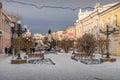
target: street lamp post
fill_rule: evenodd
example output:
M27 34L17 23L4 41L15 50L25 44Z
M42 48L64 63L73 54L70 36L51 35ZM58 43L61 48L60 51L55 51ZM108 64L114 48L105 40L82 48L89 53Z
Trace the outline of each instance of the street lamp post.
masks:
M65 49L66 54L68 51L68 39L65 39L66 43L65 46L66 44Z
M24 31L21 26L21 21L18 21L17 24L17 28L16 26L15 32L17 35L18 48L17 59L21 59L20 52L20 48L21 42L20 44L21 40L22 33L26 32L26 28Z
M30 48L30 43L29 45L30 40L28 36L27 38L27 54L31 51Z
M27 37L26 41L27 39L27 43L26 54L30 53L28 51L28 42L29 44L28 39Z
M58 47L57 46L57 38L56 41L56 52Z
M56 32L56 53L58 50L58 36Z
M114 30L109 30L109 23L107 21L106 28L107 28L106 31L102 31L102 29L100 29L100 33L107 35L106 36L107 41L106 45L106 49L107 53L106 54L106 58L110 58L109 49L109 35L117 31L118 31L120 30L116 30L116 26L114 24L113 29Z
M73 39L73 53L71 54L75 54L75 43L74 45L75 39Z
M31 33L30 33L28 28L27 30L27 25L24 25L24 26L26 30L25 29L26 32L24 36L26 40L26 54L27 54L31 51L30 44L29 44L31 40ZM30 50L29 51L29 49L30 49Z
M11 30L12 34L11 41L11 48L12 54L12 58L14 58L14 53L13 46L14 48L13 43L14 36L13 38L14 32L14 23L9 24L11 25Z

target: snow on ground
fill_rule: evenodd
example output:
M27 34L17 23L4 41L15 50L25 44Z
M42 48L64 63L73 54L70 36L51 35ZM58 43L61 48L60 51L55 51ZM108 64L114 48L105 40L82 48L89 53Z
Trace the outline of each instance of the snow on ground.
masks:
M50 58L56 65L40 64L10 64L10 59L12 59L12 57L8 57L1 60L0 63L0 80L120 80L120 57L117 57L117 62L111 63L107 63L91 65L87 65L76 61L71 59L71 54L59 53L57 54L49 54L45 55L46 58Z
M3 54L0 53L0 62L8 57L7 55Z

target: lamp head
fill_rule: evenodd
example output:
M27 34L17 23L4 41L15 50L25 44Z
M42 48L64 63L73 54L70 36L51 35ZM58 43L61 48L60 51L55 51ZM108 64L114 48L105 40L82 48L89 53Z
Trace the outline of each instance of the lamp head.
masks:
M27 25L24 25L25 32L27 32Z
M11 23L10 26L13 27L14 27L14 23Z
M100 32L102 32L102 29L100 29Z
M113 25L113 30L116 31L116 27L117 29L116 25Z
M16 22L19 24L21 24L21 21L19 20Z
M102 26L100 26L99 29L100 32L102 32Z
M108 22L107 21L106 26L108 26L109 28L110 23Z
M27 25L24 25L24 28L27 28Z

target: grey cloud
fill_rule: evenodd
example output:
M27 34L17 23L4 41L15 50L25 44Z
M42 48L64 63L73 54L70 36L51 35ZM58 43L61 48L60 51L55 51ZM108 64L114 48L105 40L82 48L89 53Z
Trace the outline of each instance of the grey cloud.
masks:
M2 1L4 9L5 9L5 11L11 12L18 13L22 16L22 20L23 24L27 24L31 30L33 34L38 32L43 34L47 33L48 29L51 29L52 31L61 30L59 29L64 29L69 26L74 25L74 22L77 20L78 16L78 12L80 7L84 9L84 10L86 9L90 9L88 8L94 7L95 3L99 1L101 4L105 4L118 1L120 0L0 0L1 1Z
M58 6L54 6L44 5L40 5L39 3L39 5L31 3L22 2L13 0L6 0L4 1L9 2L16 3L24 5L32 6L39 9L48 8L54 8L63 9L74 10L72 11L76 10L81 9L79 8L81 7L75 7L77 8L68 7ZM91 10L95 8L89 6L88 7L80 8L84 10L88 9L92 9Z

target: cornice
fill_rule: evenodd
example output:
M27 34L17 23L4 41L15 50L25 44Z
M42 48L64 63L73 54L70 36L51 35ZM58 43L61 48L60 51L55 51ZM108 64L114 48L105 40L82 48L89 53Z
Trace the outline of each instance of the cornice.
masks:
M109 8L97 14L99 15L103 15L109 12L118 8L120 8L120 2L116 4L117 5L112 6Z

